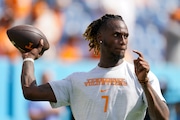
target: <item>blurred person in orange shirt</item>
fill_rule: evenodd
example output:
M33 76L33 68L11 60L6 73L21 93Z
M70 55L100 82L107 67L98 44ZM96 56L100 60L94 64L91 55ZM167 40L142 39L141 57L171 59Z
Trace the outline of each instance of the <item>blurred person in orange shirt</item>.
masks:
M66 42L60 46L58 54L59 55L59 59L68 62L66 61L71 62L75 62L82 59L82 51L78 45L79 45L80 40L78 36L79 35L69 35L67 38Z
M29 15L32 8L32 6L33 0L4 0L5 6L7 8L12 10L14 15L14 21L13 25L24 24L26 23Z
M12 25L14 21L14 17L12 11L10 9L6 9L6 10L0 19L0 56L6 56L10 58L12 60L16 58L18 55L19 57L19 53L18 51L13 45L10 41L6 33L7 29Z
M13 45L9 40L9 39L6 33L7 29L8 29L13 26L20 24L22 24L26 23L27 18L30 12L32 3L32 0L4 0L4 7L3 14L0 19L0 55L2 56L6 56L11 59L9 60L13 60L18 57L19 57L19 52Z
M61 38L64 25L65 17L64 13L63 12L60 7L61 6L55 5L54 4L51 8L45 0L37 0L33 5L30 17L31 21L30 25L31 24L36 27L40 29L46 36L50 44L50 49L45 53L43 58L46 59L53 59L57 57L57 47L56 47L59 42Z
M180 27L180 8L176 8L176 9L172 11L169 15L169 22L166 29L165 34L166 40L167 38L166 54L166 61L177 65L180 65L180 54L179 56L180 48L180 33L179 35Z

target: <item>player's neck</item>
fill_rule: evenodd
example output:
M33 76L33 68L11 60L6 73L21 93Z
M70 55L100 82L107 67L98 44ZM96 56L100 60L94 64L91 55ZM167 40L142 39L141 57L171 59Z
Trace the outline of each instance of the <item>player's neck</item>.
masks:
M123 63L124 59L123 58L121 59L117 60L119 61L105 60L100 60L100 62L98 64L99 67L108 68L117 66Z

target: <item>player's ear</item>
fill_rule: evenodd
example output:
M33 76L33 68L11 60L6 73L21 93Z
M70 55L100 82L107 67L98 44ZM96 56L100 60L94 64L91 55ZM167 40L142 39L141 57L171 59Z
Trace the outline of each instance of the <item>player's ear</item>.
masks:
M98 43L101 44L102 42L102 35L99 31L97 34L97 37L96 38Z

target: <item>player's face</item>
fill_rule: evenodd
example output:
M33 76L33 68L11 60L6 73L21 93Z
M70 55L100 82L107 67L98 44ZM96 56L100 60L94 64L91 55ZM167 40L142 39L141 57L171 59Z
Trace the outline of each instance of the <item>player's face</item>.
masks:
M108 24L104 27L105 29L106 30L102 30L102 39L103 43L101 45L101 52L102 52L101 54L111 55L114 56L118 56L120 58L124 58L125 52L127 48L128 38L128 30L126 25L123 21L119 20L112 20L107 23Z

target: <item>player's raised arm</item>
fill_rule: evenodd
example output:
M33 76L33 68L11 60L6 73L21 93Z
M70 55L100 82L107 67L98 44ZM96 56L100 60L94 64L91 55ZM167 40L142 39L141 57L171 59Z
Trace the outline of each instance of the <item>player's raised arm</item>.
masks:
M31 52L22 53L23 61L21 77L21 83L24 97L29 100L45 100L49 101L56 102L56 99L52 90L49 84L48 83L38 86L36 84L36 79L34 75L34 60L39 58L41 55L41 51L43 47L43 40L41 40L39 45L38 48L35 48L30 51Z
M146 61L145 60L142 54L138 51L134 50L133 52L137 54L138 54L139 57L138 58L134 60L135 72L140 84L141 84L142 87L146 96L146 97L148 104L148 111L151 119L154 120L168 120L169 118L169 111L167 106L165 102L161 100L157 93L156 92L152 87L149 82L148 73L150 69L148 62Z

